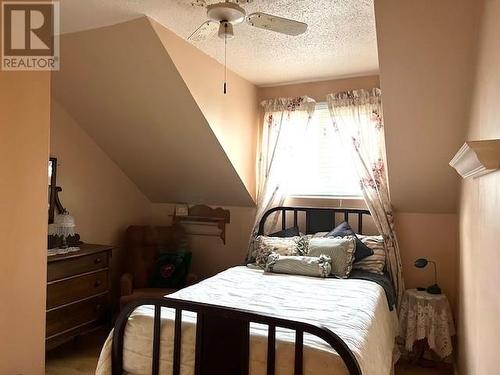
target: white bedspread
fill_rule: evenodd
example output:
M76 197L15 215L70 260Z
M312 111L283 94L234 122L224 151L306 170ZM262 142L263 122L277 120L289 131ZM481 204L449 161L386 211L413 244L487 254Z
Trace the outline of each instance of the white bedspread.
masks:
M397 320L395 312L390 312L384 290L378 285L369 281L349 279L325 279L299 276L268 274L245 267L233 267L217 275L169 296L175 298L215 304L283 316L288 319L308 320L320 323L340 336L355 354L364 375L389 375L392 370L394 341L397 330ZM151 372L153 306L142 306L131 315L126 329L124 341L124 371L129 374L147 374ZM311 335L304 334L304 375L335 374L347 374L347 370L341 359L326 342ZM250 374L266 374L267 326L251 324ZM183 311L181 374L194 374L195 314ZM276 375L293 374L294 344L294 332L277 328ZM170 374L172 369L173 331L173 309L163 309L162 315L161 353L160 374ZM111 375L111 340L109 336L101 352L96 372L97 375Z

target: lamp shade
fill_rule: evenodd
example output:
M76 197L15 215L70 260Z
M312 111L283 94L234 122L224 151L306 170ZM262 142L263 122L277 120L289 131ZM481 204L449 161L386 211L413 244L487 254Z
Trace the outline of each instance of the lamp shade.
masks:
M430 262L434 267L434 284L430 286L426 289L428 293L433 294L441 294L441 290L439 286L437 284L437 269L436 264L434 261L426 259L427 258L419 258L417 259L416 259L414 264L416 268L425 268Z
M234 33L232 24L227 22L222 22L219 27L218 34L218 36L222 39L227 39L227 40L235 38L234 37Z
M75 235L75 221L73 217L67 211L63 213L58 215L54 219L54 226L55 234L66 237Z
M429 262L428 261L426 258L420 258L416 260L414 264L416 268L422 268L426 267Z

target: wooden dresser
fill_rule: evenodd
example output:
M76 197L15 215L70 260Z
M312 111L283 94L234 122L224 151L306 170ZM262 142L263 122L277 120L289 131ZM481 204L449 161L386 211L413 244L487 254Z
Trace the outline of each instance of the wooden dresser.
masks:
M110 270L112 247L102 245L82 244L80 251L48 257L47 276L46 334L46 348L49 350L70 339L110 323Z

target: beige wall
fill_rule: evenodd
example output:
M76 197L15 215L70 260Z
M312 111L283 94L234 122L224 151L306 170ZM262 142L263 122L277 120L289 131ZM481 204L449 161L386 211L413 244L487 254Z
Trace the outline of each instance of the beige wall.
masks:
M151 203L147 198L138 188L92 139L85 132L57 101L53 99L51 109L52 115L51 122L50 155L58 158L57 184L64 189L59 195L64 206L75 217L78 231L85 242L117 245L121 244L123 233L127 226L133 224L148 224L150 220Z
M244 206L251 206L255 204L253 199L218 139L149 20L145 17L107 27L61 35L61 70L52 74L52 94L91 137L116 163L152 202L181 202ZM243 152L250 149L251 139L240 140ZM200 59L200 66L202 71L204 65Z
M460 268L459 298L460 302L459 315L459 369L461 375L472 375L495 374L499 372L498 348L500 344L500 298L498 292L498 284L500 280L500 254L498 250L500 239L500 223L499 219L500 205L500 172L496 172L474 179L462 180L460 211ZM466 140L500 139L500 48L500 25L498 21L500 14L500 0L486 0L481 26L477 68L470 120Z
M0 180L0 232L1 250L0 273L0 360L0 374L40 375L44 373L46 260L47 228L47 204L48 190L47 170L49 151L50 102L50 73L28 72L0 72L0 152L2 163L2 176Z
M435 214L431 215L418 213L395 213L396 229L401 252L406 288L414 288L418 286L427 287L434 282L433 266L429 265L424 269L418 269L414 267L414 261L418 258L425 257L437 263L438 283L449 298L452 308L456 312L457 300L457 258L458 226L456 214Z
M256 164L257 126L259 120L257 100L257 87L230 70L227 70L228 89L227 94L223 94L223 77L224 67L214 59L210 57L154 20L148 19L170 56L192 95L234 167L251 195L255 200L256 192L256 179L255 168Z
M398 231L405 278L408 287L431 284L433 278L430 270L419 270L413 267L413 261L420 256L427 256L438 263L438 282L456 307L457 256L458 220L457 214L459 178L447 164L463 141L464 129L467 121L474 57L477 22L477 2L466 0L415 1L411 0L375 0L381 88L383 95L387 157L391 198L396 214L395 218Z
M376 0L375 5L381 85L383 96L386 141L391 198L396 211L403 212L438 213L456 213L458 198L459 182L455 173L449 168L448 163L463 140L464 129L467 120L476 27L476 1L466 0L398 0Z
M202 236L189 236L189 240L190 248L193 253L193 258L192 271L200 277L208 277L220 272L229 267L243 264L247 252L249 236L254 223L255 213L255 208L243 207L222 207L230 210L231 217L230 222L226 227L226 244L224 245L221 239L216 237ZM175 206L175 204L153 204L152 213L152 221L154 225L170 225ZM206 231L211 229L205 228L196 228L197 231L201 230ZM193 228L187 228L188 231Z
M58 158L57 184L63 188L60 197L63 205L75 218L78 232L85 243L107 244L116 246L113 252L113 278L115 287L120 274L123 255L122 248L124 231L129 225L138 224L150 224L151 203L137 187L89 136L82 129L56 99L51 101L51 122L50 155Z

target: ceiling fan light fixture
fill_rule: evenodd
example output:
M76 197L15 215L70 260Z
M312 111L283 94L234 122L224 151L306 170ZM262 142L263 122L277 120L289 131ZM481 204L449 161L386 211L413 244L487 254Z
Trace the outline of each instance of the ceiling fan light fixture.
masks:
M234 38L234 33L233 26L231 23L225 22L221 22L219 28L218 32L218 36L222 39L224 39L229 40Z
M236 3L227 2L219 3L207 6L207 15L210 20L217 22L226 22L233 25L242 23L245 19L246 14L245 10Z

